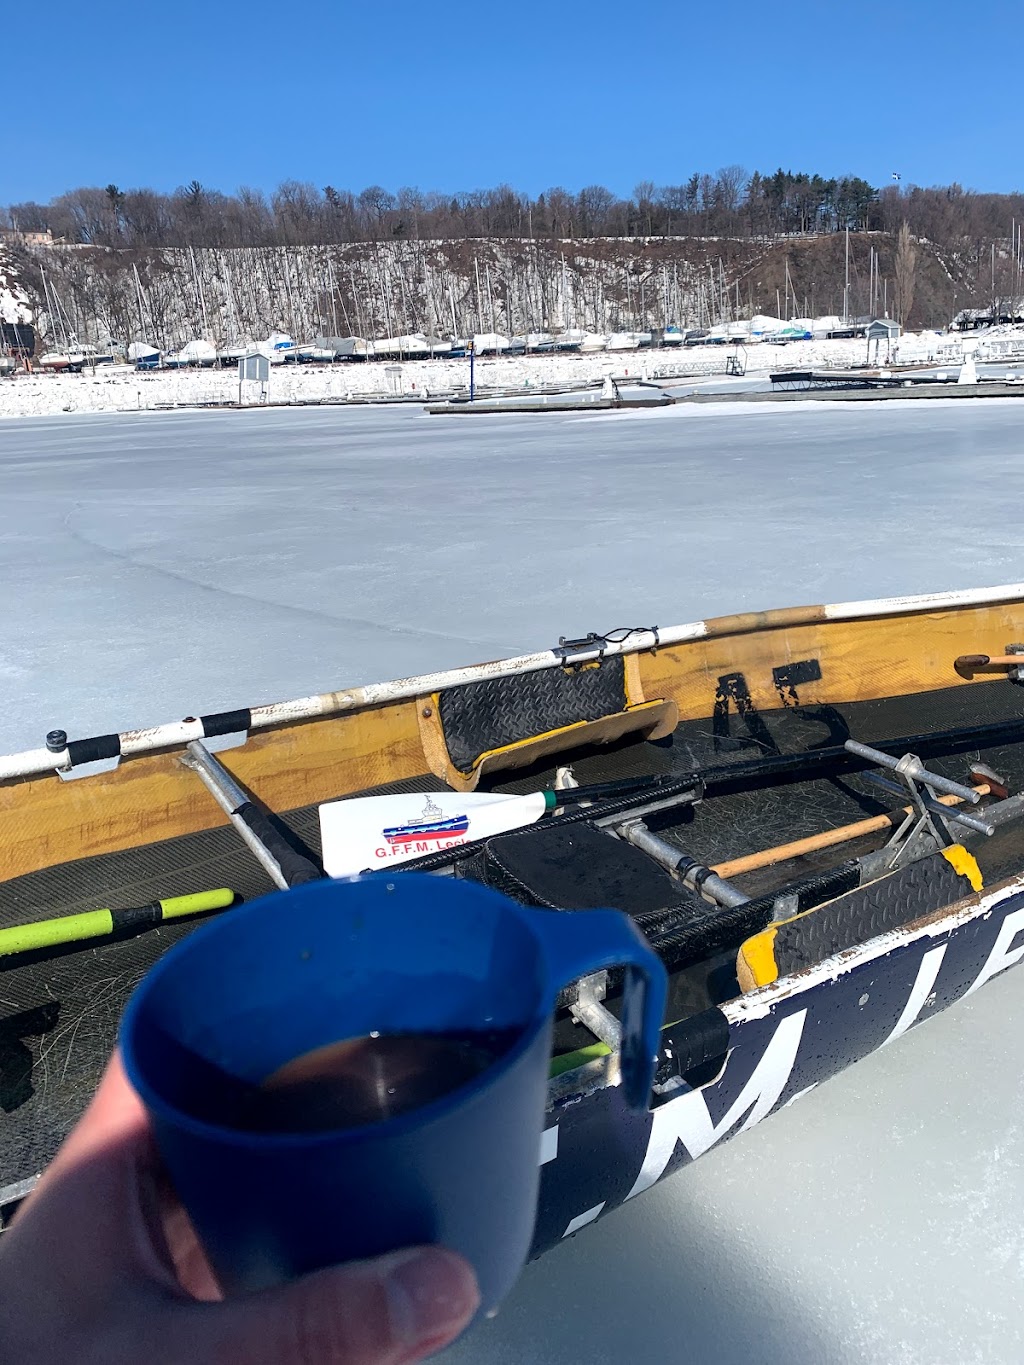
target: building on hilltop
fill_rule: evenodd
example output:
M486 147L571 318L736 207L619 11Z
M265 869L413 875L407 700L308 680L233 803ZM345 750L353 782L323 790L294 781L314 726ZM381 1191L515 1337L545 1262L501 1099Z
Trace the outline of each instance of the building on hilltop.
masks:
M51 246L57 244L59 239L54 238L50 230L22 232L16 228L0 227L0 240L4 240L30 246Z

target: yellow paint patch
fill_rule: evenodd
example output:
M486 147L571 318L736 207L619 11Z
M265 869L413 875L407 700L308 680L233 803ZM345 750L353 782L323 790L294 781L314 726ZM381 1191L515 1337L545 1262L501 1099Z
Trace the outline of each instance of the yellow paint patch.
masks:
M958 874L968 879L974 891L980 891L983 887L983 877L977 861L963 846L953 845L941 850L942 854Z
M765 930L744 942L739 951L737 963L737 974L742 989L746 992L775 981L778 977L778 969L774 953L774 948L777 926L771 926Z

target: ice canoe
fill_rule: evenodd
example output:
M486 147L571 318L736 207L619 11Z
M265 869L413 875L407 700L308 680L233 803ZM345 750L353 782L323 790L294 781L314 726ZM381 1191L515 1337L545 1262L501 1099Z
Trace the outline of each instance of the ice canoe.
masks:
M535 1252L539 1253L982 985L1024 956L1024 668L1024 584L995 589L798 608L591 635L527 656L80 740L42 724L39 748L0 759L0 1210L11 1213L80 1113L112 1048L124 1000L155 959L203 918L194 911L271 892L278 881L322 871L320 806L350 797L393 795L400 810L381 830L379 875L397 876L410 867L479 880L559 914L612 905L631 914L670 969L669 1004L651 1109L640 1116L623 1105L617 1067L617 974L577 982L562 995L555 1031ZM483 793L545 793L541 819L482 839L460 809ZM236 805L277 841L278 860L258 859L204 781L195 754L209 753L242 794ZM221 899L188 901L215 888Z

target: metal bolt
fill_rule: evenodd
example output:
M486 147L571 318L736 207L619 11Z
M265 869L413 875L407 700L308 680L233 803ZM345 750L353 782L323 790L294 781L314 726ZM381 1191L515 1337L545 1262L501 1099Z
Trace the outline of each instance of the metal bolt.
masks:
M67 747L68 741L67 732L57 729L47 733L45 742L47 750L53 753L62 753Z

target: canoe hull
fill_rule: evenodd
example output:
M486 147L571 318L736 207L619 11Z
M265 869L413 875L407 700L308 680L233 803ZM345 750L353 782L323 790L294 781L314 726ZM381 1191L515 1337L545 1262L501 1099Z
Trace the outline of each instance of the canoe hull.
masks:
M683 1086L645 1115L628 1110L617 1085L563 1097L551 1108L541 1154L543 1162L540 1203L533 1248L535 1256L684 1167L721 1142L747 1130L823 1082L974 991L1024 958L1024 879L983 895L751 994L723 1008L729 1020L729 1052L719 1076L699 1089Z
M967 760L979 757L1006 773L1011 789L1024 789L1024 696L1007 671L962 677L953 665L962 655L1001 655L1024 638L1024 584L991 590L747 614L664 629L645 628L568 642L538 654L71 742L0 758L0 926L228 886L248 900L271 889L262 871L197 777L180 762L187 742L205 738L234 777L318 856L317 803L351 795L467 789L484 774L496 790L537 791L566 762L584 784L650 775L703 787L718 773L719 790L679 815L676 847L712 864L876 814L881 806L845 763L844 739L880 744L912 736L914 751L947 764L947 777L964 782ZM627 1111L606 1060L588 1061L553 1080L534 1253L539 1253L966 994L1024 954L1024 835L1002 832L988 843L987 889L966 898L959 888L900 914L884 934L868 918L855 946L744 995L734 974L727 989L693 1003L705 980L673 1019L713 1013L725 1031L719 1065L659 1093L649 1114ZM16 1066L0 1080L0 1188L36 1175L79 1113L112 1046L123 1001L148 967L190 927L181 924L44 960L0 961L5 1000L0 1029ZM756 898L828 866L800 861L770 885L743 882L743 894ZM562 1010L560 1055L594 1042ZM746 787L731 774L759 764L773 772ZM814 766L824 750L839 756L828 771ZM725 952L734 967L746 935Z

